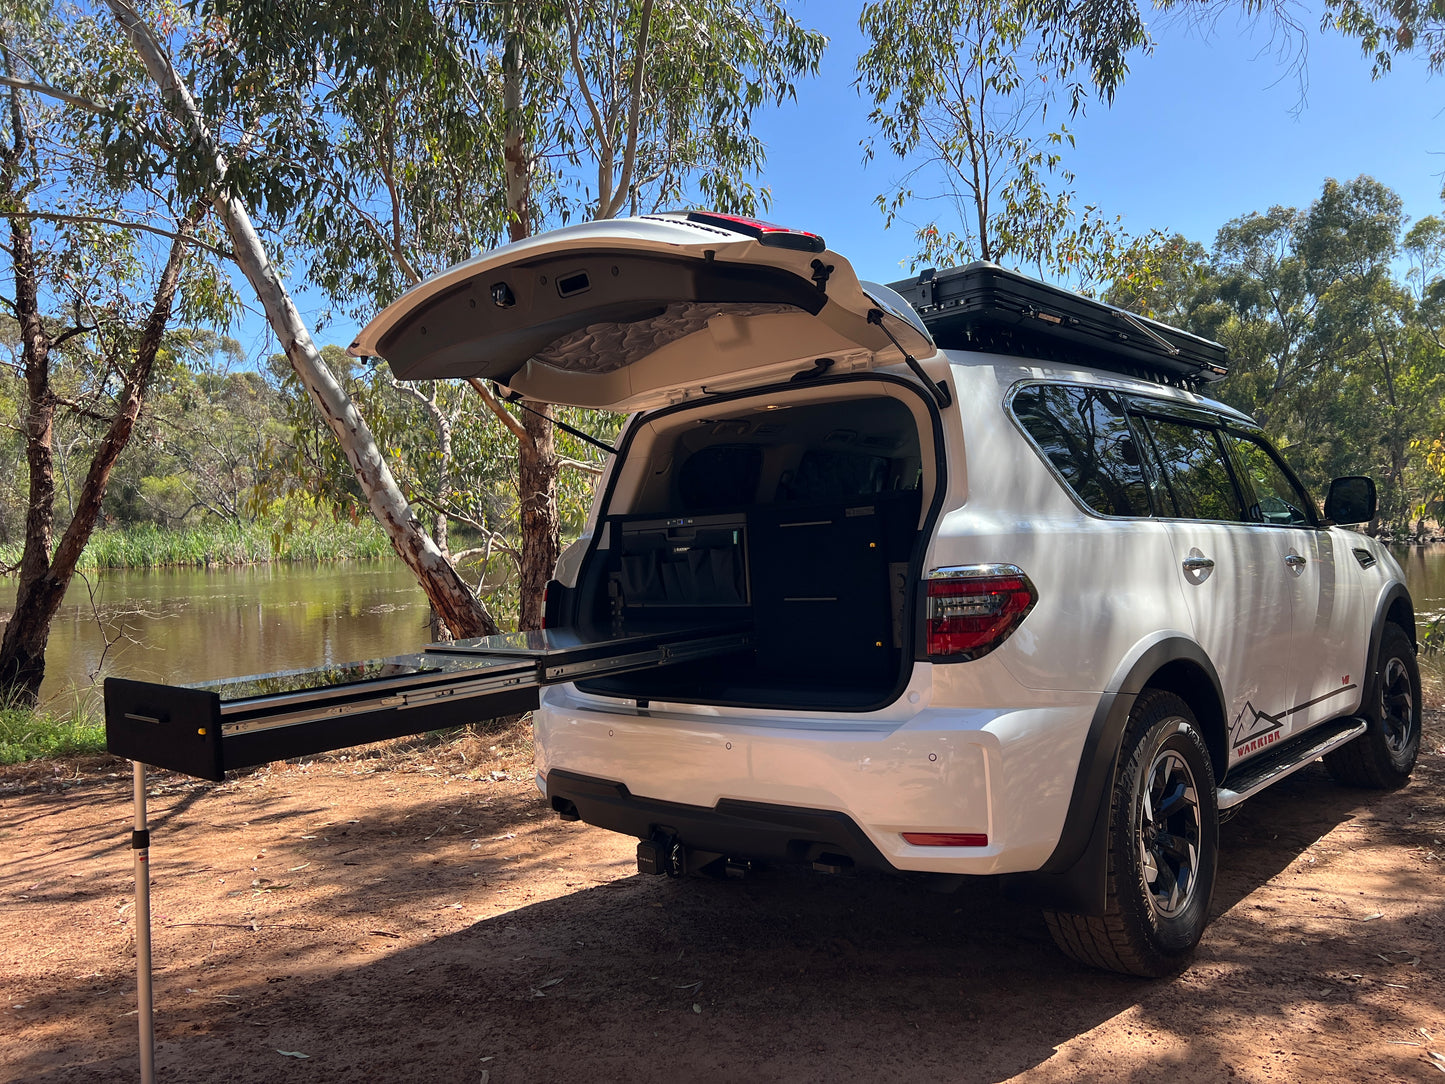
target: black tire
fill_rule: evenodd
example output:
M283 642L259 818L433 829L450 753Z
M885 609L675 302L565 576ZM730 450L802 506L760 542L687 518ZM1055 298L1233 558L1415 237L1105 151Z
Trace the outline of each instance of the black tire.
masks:
M1100 917L1045 911L1045 921L1060 950L1081 963L1131 975L1159 978L1183 967L1207 926L1217 863L1219 817L1211 760L1191 709L1179 696L1155 689L1141 692L1127 722L1111 797L1106 910Z
M1347 785L1376 789L1396 789L1408 782L1418 756L1421 740L1421 712L1420 679L1414 646L1407 633L1396 624L1387 624L1384 629L1375 666L1373 704L1362 706L1362 713L1369 723L1367 730L1359 737L1324 757L1327 768L1337 781Z

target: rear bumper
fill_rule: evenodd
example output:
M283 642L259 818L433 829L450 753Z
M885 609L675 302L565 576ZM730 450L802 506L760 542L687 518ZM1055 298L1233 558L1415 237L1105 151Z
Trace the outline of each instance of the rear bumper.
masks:
M884 870L894 869L850 817L842 813L726 799L709 808L635 797L623 784L554 769L547 778L547 792L555 809L569 802L586 823L642 839L674 837L691 850L732 856L793 862L811 862L827 856L843 855L856 866Z
M603 709L597 697L578 696L568 686L547 689L533 721L538 780L548 797L572 802L583 821L640 838L674 836L688 848L738 857L811 861L821 852L844 854L857 865L905 871L986 875L1037 870L1050 857L1062 833L1084 740L1098 696L1062 697L1054 705L1021 709L948 709L921 705L905 718L735 715L722 709L677 710ZM916 846L905 841L903 832L986 834L987 846Z

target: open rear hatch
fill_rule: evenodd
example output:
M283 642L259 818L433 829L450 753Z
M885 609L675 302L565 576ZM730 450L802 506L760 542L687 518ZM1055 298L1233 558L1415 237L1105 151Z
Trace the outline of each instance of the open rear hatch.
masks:
M935 346L917 314L889 288L859 282L850 265L814 235L751 220L689 211L583 224L511 244L443 272L406 293L377 316L350 347L350 354L385 358L398 379L479 378L495 382L531 400L629 412L718 392L786 381L800 372L848 372L934 354Z
M441 273L388 306L358 337L351 354L383 357L400 379L482 378L530 399L594 408L635 410L811 376L860 371L936 352L918 315L889 289L859 282L845 259L827 250L820 237L759 222L694 212L585 224L513 244ZM730 521L713 529L689 516L687 523L616 522L620 553L627 559L629 605L612 614L603 606L573 627L432 646L418 654L187 687L108 678L105 691L107 746L115 754L214 780L227 770L530 710L544 685L666 668L688 675L728 654L753 658L756 633L739 545L744 532ZM756 512L746 526L756 539L769 539L769 515ZM871 500L857 501L850 527L875 518ZM873 579L880 614L886 586L880 571ZM804 526L823 532L821 513Z

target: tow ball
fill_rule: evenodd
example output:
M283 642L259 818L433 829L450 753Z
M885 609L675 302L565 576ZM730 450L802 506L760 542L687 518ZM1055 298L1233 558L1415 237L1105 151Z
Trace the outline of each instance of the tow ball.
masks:
M687 852L685 846L674 835L659 835L649 839L640 841L637 848L638 871L643 874L657 875L664 874L674 877L683 877L687 871Z

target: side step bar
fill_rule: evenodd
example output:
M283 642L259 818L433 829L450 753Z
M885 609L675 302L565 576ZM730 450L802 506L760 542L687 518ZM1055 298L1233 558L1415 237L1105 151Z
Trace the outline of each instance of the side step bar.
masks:
M179 687L113 677L104 682L107 750L130 759L212 781L222 781L225 771L387 739L458 726L535 709L541 687L571 680L576 676L621 674L742 651L752 645L751 631L742 627L654 628L586 635L570 628L511 634L429 646L423 653Z
M1260 791L1297 771L1327 753L1346 744L1363 734L1370 724L1360 717L1345 717L1315 727L1281 744L1277 749L1254 758L1227 774L1224 784L1217 788L1218 807L1221 811L1234 807Z

